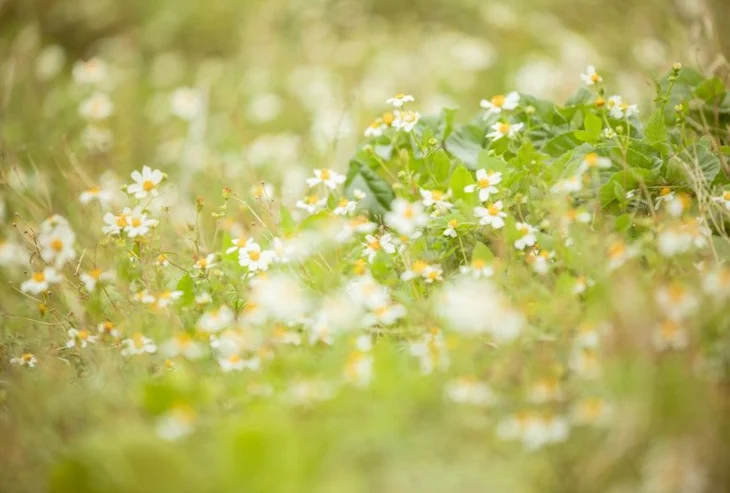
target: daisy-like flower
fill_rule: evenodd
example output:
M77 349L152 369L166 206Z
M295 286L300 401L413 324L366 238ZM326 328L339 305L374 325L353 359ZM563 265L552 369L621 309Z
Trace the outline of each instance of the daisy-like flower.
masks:
M79 61L75 62L72 71L73 78L76 83L84 85L94 85L99 84L107 78L108 71L106 63L98 57L94 57L86 61Z
M387 303L374 308L373 312L365 317L364 322L366 326L380 325L387 326L392 325L402 318L406 316L407 312L404 306L397 303Z
M526 259L527 262L535 272L541 275L545 275L549 272L550 266L550 262L555 256L555 252L535 249L527 254Z
M689 341L686 329L680 325L676 320L666 320L657 326L654 332L653 341L655 348L659 351L672 350L681 350L687 348Z
M439 190L430 190L420 189L420 194L422 198L422 204L427 208L432 206L441 213L445 212L452 208L453 204L447 200L451 197L451 191L449 190L445 193Z
M608 423L613 413L613 409L611 405L603 399L596 397L588 397L582 399L575 404L572 413L572 420L575 424L582 425L604 425Z
M451 381L447 383L444 389L444 396L449 400L458 404L465 404L482 407L492 405L495 400L494 394L488 385L471 376L465 376Z
M659 288L655 294L655 298L659 306L670 320L678 321L687 318L695 312L699 305L698 299L684 286L676 281L666 286Z
M622 240L617 240L610 245L607 253L608 261L607 266L609 270L615 270L622 266L624 263L638 254L638 249L633 245L626 245Z
M239 265L248 268L249 272L266 271L275 259L275 253L270 250L262 250L260 246L254 241L250 240L245 246L245 247L239 250Z
M719 204L723 206L729 211L730 211L730 190L725 190L723 194L717 197L713 197L712 200L719 203Z
M338 202L334 212L335 215L345 216L352 212L356 209L357 203L353 201L348 200L346 197L342 197Z
M160 267L165 267L169 265L170 263L169 259L166 254L162 253L160 253L157 257L154 264Z
M56 284L61 282L62 278L60 274L56 270L51 267L46 267L41 271L37 271L32 274L30 279L21 284L21 291L25 293L29 293L37 295L45 292L49 290L51 284Z
M588 288L594 286L595 282L591 279L584 276L580 276L575 279L574 286L572 290L573 294L579 295L585 293Z
M308 214L313 214L319 211L326 205L327 197L321 198L316 194L310 194L303 199L296 201L296 207L305 210Z
M495 229L499 229L505 226L504 218L508 216L503 210L503 202L500 200L486 207L478 206L474 208L474 214L479 220L479 225L488 225Z
M245 369L256 370L260 369L260 359L256 357L248 359L240 358L242 357L235 353L219 359L218 362L221 369L224 373L229 373L234 371L239 372Z
M201 91L199 89L187 87L182 87L175 90L170 97L170 109L172 114L186 121L193 121L203 109L203 99Z
M450 359L446 347L446 343L440 330L433 330L423 336L419 339L410 343L408 349L410 354L419 359L421 374L426 375L432 374L434 370L447 370L450 365Z
M609 110L611 117L615 119L619 119L637 117L639 114L638 106L634 104L629 104L624 102L621 96L616 95L610 97L607 102L607 107Z
M46 232L42 233L38 236L38 241L41 257L45 262L53 264L56 268L60 268L68 262L72 261L76 257L76 253L73 247L75 240L75 234L67 225L59 225Z
M164 308L169 306L184 295L183 291L175 290L173 291L167 290L160 292L156 295L156 308Z
M133 300L145 304L153 304L157 301L155 296L150 293L147 289L143 290L133 294Z
M97 92L81 103L78 110L80 116L89 121L101 121L105 120L113 114L114 110L114 104L105 93Z
M37 358L31 353L24 353L19 357L15 357L10 359L10 364L16 364L22 366L27 366L30 368L34 368L37 363Z
M559 381L557 378L549 377L551 378L543 378L531 386L528 395L528 400L535 404L542 404L550 402L560 401L565 397Z
M397 108L403 107L406 103L416 101L412 95L400 93L386 100L386 103L391 105Z
M226 254L228 254L239 251L244 248L248 242L253 241L252 239L241 236L237 238L232 239L232 246L226 249Z
M116 325L110 320L106 320L106 321L97 325L97 330L99 334L103 335L107 335L115 339L119 339L120 333L118 329L116 329Z
M457 219L451 219L447 224L447 226L443 232L443 236L451 237L452 238L456 238L458 235L456 229L457 228L459 223Z
M21 265L27 264L30 258L30 256L26 250L16 243L0 240L0 266Z
M389 234L385 234L377 238L375 235L366 235L366 243L363 243L364 248L363 256L367 257L368 261L372 263L376 255L379 251L383 251L388 254L393 254L397 250L393 242L393 237Z
M152 339L149 338L138 332L131 337L121 341L122 348L121 353L124 356L140 355L146 353L154 353L157 351L157 347Z
M411 132L415 126L420 120L421 114L417 112L406 110L401 111L395 111L395 118L392 124L392 126L398 130L402 130L406 132Z
M199 258L195 261L194 268L202 272L207 272L211 268L216 265L215 260L215 254L212 253Z
M480 202L484 202L488 200L491 194L497 193L498 189L494 186L501 182L502 176L501 172L488 171L485 169L479 169L476 173L476 177L477 183L468 185L464 187L464 192L471 193L478 191L478 197Z
M90 271L81 273L80 278L88 292L93 292L95 289L98 283L113 282L116 277L113 271L103 271L99 268L95 268Z
M422 260L415 260L408 269L401 274L401 280L408 281L423 276L424 272L428 266L428 263Z
M426 283L431 283L443 281L443 269L438 265L428 265L423 271L422 276Z
M208 304L212 302L212 296L207 292L203 292L196 295L195 300L196 304L200 305L204 305Z
M465 274L470 274L473 278L490 277L495 273L493 267L488 264L485 260L481 259L473 259L469 266L461 266L459 269L460 273Z
M194 426L197 416L191 407L185 404L177 404L170 410L159 417L155 425L155 432L162 440L173 441L181 439L192 434L194 430Z
M591 152L586 154L581 162L579 169L579 173L583 173L590 169L607 169L611 167L612 163L609 158L603 157L594 152Z
M730 297L730 268L725 266L721 266L705 273L702 282L702 287L704 292L718 299Z
M274 199L274 187L270 184L263 182L258 184L251 187L251 194L255 200L262 201L267 201L272 202Z
M319 184L323 184L330 189L334 190L339 185L345 182L345 176L327 168L323 168L321 169L314 169L314 178L307 178L307 183L310 188L317 186Z
M144 166L141 173L136 170L131 173L131 177L135 182L127 187L127 192L138 199L143 199L149 196L156 197L159 195L158 186L162 181L165 175L159 170L153 170L148 166Z
M584 347L577 346L573 350L569 360L569 366L576 374L578 376L585 379L594 379L599 377L602 373L602 369L598 351L596 348L588 347Z
M501 94L493 96L490 100L482 99L480 102L480 107L486 110L486 116L494 114L499 114L503 111L510 111L515 109L519 106L520 96L518 93L513 91L506 95Z
M235 316L232 310L226 306L222 306L217 309L203 314L198 321L198 326L202 331L211 333L218 332L232 325L234 321Z
M505 122L498 122L491 125L492 132L488 132L486 136L494 141L501 140L504 136L510 139L514 139L524 126L524 123L518 123L512 124Z
M595 66L591 65L586 67L586 72L580 75L581 80L587 85L590 86L600 83L603 79L596 71Z
M148 218L146 213L144 213L140 205L134 208L126 219L127 223L124 230L128 237L133 238L146 235L150 232L151 228L157 225L158 221L155 219Z
M66 347L69 348L75 347L86 348L88 344L92 344L97 342L97 335L91 335L89 331L85 329L78 330L74 328L70 328L67 332L69 339L66 344Z
M109 235L116 236L121 234L129 224L129 218L133 211L129 208L124 208L122 212L116 215L108 211L104 216L103 219L106 224L102 229L102 233Z
M370 384L374 376L373 363L373 357L360 351L354 351L349 355L344 371L344 376L347 381L359 387L365 387Z
M381 118L376 118L365 130L363 135L367 138L372 138L381 136L388 127Z
M523 250L527 247L531 247L534 246L537 240L536 235L537 230L532 226L526 223L518 222L515 226L517 231L519 235L518 239L514 243L514 247L519 250Z
M384 220L387 225L402 235L410 236L423 226L428 222L428 218L424 212L421 203L417 202L412 203L402 198L397 198L391 204L391 210L385 214Z
M558 181L551 189L552 193L557 194L569 194L573 193L578 192L583 189L583 182L582 175L578 174L562 180Z
M109 191L105 190L98 186L93 186L80 194L79 198L79 202L84 205L89 204L92 200L96 200L103 205L107 205L113 198L113 194Z

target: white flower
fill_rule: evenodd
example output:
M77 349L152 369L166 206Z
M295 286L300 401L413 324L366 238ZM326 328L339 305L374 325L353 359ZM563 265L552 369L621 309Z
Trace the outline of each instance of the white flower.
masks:
M395 117L392 126L398 130L402 130L406 132L412 131L415 126L419 121L422 115L418 112L408 111L394 111Z
M141 174L137 169L131 173L131 177L135 182L127 187L127 192L131 194L138 199L143 199L150 195L156 198L159 194L157 187L162 181L164 177L163 173L159 170L153 170L148 166L144 166Z
M96 343L99 336L91 335L88 330L84 329L78 330L74 328L70 328L67 332L69 339L66 344L66 348L70 348L78 346L81 348L86 348L89 343Z
M116 329L115 325L111 320L106 320L106 321L97 325L97 329L98 333L104 335L108 335L115 339L119 339L120 333L118 329Z
M345 216L352 212L356 209L357 203L353 201L348 200L346 197L342 197L338 202L333 214L338 215Z
M291 276L283 274L273 274L266 277L257 277L252 280L252 290L249 301L244 310L244 320L253 324L261 323L267 319L276 320L286 323L299 322L310 309L311 304L307 292L299 280ZM286 303L281 302L286 299Z
M391 211L386 213L384 219L386 224L400 234L410 236L419 228L428 222L428 217L424 212L421 203L417 202L411 203L404 199L398 198L391 203Z
M0 240L0 266L21 265L27 264L30 258L30 256L27 251L17 244Z
M581 79L586 85L591 86L599 83L603 80L601 76L596 72L595 66L589 65L586 70L586 73L581 74L580 77Z
M11 358L10 361L11 364L16 364L22 366L27 366L30 368L34 368L37 363L37 359L33 354L29 353L24 353L19 357Z
M473 377L462 377L447 383L444 389L444 394L447 399L458 404L466 404L476 406L489 406L493 404L495 400L494 394L489 386Z
M102 232L109 235L118 235L129 225L129 218L132 212L132 210L128 208L124 208L120 214L116 215L108 211L104 216L103 219L106 224L102 229Z
M607 266L609 270L614 270L620 267L628 260L636 256L639 252L638 248L635 245L627 246L623 241L619 240L614 242L609 246L607 254L608 260Z
M94 57L86 61L79 61L75 62L72 71L73 78L76 83L84 85L96 85L105 81L108 72L106 63L98 57Z
M387 302L379 306L375 307L372 313L365 317L364 322L365 326L380 325L388 326L395 323L400 319L406 316L407 312L404 306L396 303Z
M505 122L498 122L491 125L492 132L487 133L487 137L495 141L499 140L504 137L511 139L515 138L525 125L522 123L518 123L512 124Z
M723 192L723 194L717 197L713 197L712 200L722 205L729 211L730 211L730 190L728 190Z
M443 281L443 269L438 265L428 265L423 269L422 276L426 283L432 283L440 281Z
M322 209L326 205L327 197L321 198L316 194L312 194L307 196L303 199L296 202L296 207L304 210L310 214L313 214Z
M600 156L594 152L590 152L585 155L583 159L579 168L579 173L583 173L590 169L607 169L611 167L612 163L610 159L605 157Z
M94 121L100 121L105 120L113 114L114 110L114 104L105 93L97 92L81 103L78 110L80 116L87 120Z
M468 193L472 193L476 190L478 190L479 201L484 202L488 200L491 194L499 192L495 185L501 182L502 176L500 172L488 171L484 169L479 169L476 173L477 184L468 185L464 188L464 192Z
M222 306L217 309L203 314L198 321L198 326L202 331L209 332L218 332L232 325L234 321L235 316L232 310L226 306Z
M479 225L488 225L495 229L501 229L505 224L504 218L508 216L506 213L502 211L503 207L503 202L500 200L486 207L478 206L474 208L474 214L479 220Z
M378 137L383 135L384 130L388 128L388 125L385 124L382 119L378 118L372 122L364 131L364 136L368 138Z
M637 105L630 105L624 102L621 96L616 95L610 97L607 102L607 108L609 109L611 117L618 119L629 118L638 116L639 112Z
M519 237L514 243L514 247L520 250L524 250L526 247L530 247L534 246L537 240L535 235L536 229L532 226L526 223L518 222L515 226L518 233Z
M577 295L583 293L590 287L594 286L595 282L591 279L583 276L580 276L575 279L575 283L572 292Z
M653 340L655 348L660 351L670 350L668 349L680 350L685 349L689 343L686 329L677 322L673 320L666 320L657 326L654 332Z
M320 169L314 169L314 178L307 178L307 183L310 188L314 187L320 183L333 190L345 181L345 176L327 168Z
M81 204L85 205L94 200L99 201L102 205L106 205L113 198L113 194L109 191L101 188L97 186L95 186L86 190L80 194L79 199Z
M551 189L552 193L559 194L568 194L577 192L582 190L583 184L582 175L574 175L574 176L558 181Z
M730 268L723 266L717 268L704 274L702 282L702 286L705 293L720 299L730 297Z
M254 199L261 201L266 201L273 202L275 195L274 187L270 184L262 182L257 185L251 186L251 193Z
M480 105L483 109L487 110L486 115L499 114L504 110L509 111L516 109L518 107L520 100L520 95L516 92L513 91L506 95L500 94L494 96L489 100L484 99L480 101Z
M275 253L270 250L261 250L261 248L254 240L250 240L246 243L245 247L239 250L239 264L244 267L248 267L249 272L265 271L268 270L269 266L275 259Z
M121 353L124 356L140 355L146 353L154 353L157 351L157 347L152 339L149 338L140 333L137 333L130 338L125 339L121 341L122 348Z
M145 304L153 304L157 302L156 297L151 294L146 288L142 290L137 292L133 296L133 300Z
M374 376L373 363L373 357L356 350L349 357L345 367L344 374L346 380L351 383L360 387L364 387L370 384Z
M167 290L161 292L157 294L156 299L156 308L164 308L169 306L184 295L183 291L176 290L172 291Z
M385 234L380 237L369 235L366 236L366 242L362 244L365 248L363 254L364 256L368 257L369 262L373 262L374 259L378 251L383 251L388 254L392 254L396 251L396 247L392 242L392 236L389 234Z
M569 360L569 366L576 374L578 376L585 379L596 379L601 375L602 371L601 365L598 352L594 347L586 347L576 346L573 350Z
M238 354L232 354L226 357L218 359L219 366L224 373L228 373L234 371L242 371L245 369L249 369L255 371L260 368L260 359L257 357L246 359L241 358Z
M296 405L310 405L317 402L330 399L334 394L332 386L325 381L317 380L311 380L309 381L299 381L291 384L286 393L289 400Z
M126 217L126 225L124 228L124 232L131 238L147 235L150 231L150 229L158 224L158 220L148 218L146 214L143 211L141 206L138 206L131 210L129 216Z
M452 238L456 238L458 235L456 229L458 226L458 220L454 219L451 219L447 224L447 228L442 232L443 236L451 237Z
M460 273L465 274L471 274L472 277L477 279L483 277L491 277L494 273L493 267L488 264L482 259L472 259L472 263L468 266L464 265L459 268Z
M175 90L170 97L170 106L172 114L184 120L189 121L194 120L203 109L203 100L201 91L195 88L182 87Z
M215 254L211 253L203 257L198 258L195 262L193 268L202 272L206 272L214 266L216 265L215 260Z
M454 206L448 200L452 194L450 190L445 193L438 190L431 190L419 189L424 207L429 207L433 206L442 214Z
M188 436L193 433L196 416L193 410L188 405L178 405L158 418L155 427L155 432L161 439L169 441L174 441Z
M603 399L595 397L584 398L577 402L573 408L572 415L572 420L575 424L582 425L603 425L608 424L613 414L613 407Z
M555 378L543 378L534 384L530 389L527 399L534 404L542 404L555 401L559 401L563 399L564 395L558 380Z
M38 242L40 249L41 257L45 262L53 264L56 268L60 268L67 263L75 259L76 253L73 247L75 240L75 234L66 224L60 224L59 225L38 236Z
M386 103L392 105L397 108L401 108L404 104L410 102L414 102L415 100L413 96L408 94L400 93L386 100Z
M30 279L21 284L21 291L25 293L28 292L32 294L40 294L49 290L51 284L60 283L62 279L61 275L57 273L57 271L51 267L47 267L42 271L37 271L32 274Z
M212 302L212 296L207 292L203 292L195 296L195 300L196 304L200 305L204 305L208 304Z
M441 331L434 331L426 334L418 340L410 343L408 349L410 354L419 360L421 373L425 375L431 374L435 370L446 370L450 365L450 359L446 350L446 345Z
M386 305L390 301L390 296L387 287L380 284L368 274L366 274L350 281L346 287L346 291L353 301L363 307L370 309L374 309L380 306Z
M699 305L698 299L692 294L681 284L675 282L657 289L655 298L659 306L670 320L678 321L686 318L693 314Z
M116 277L114 272L109 271L105 272L98 268L95 268L88 272L84 272L80 274L80 280L84 283L85 287L88 292L93 292L97 284L98 283L109 282L114 281Z

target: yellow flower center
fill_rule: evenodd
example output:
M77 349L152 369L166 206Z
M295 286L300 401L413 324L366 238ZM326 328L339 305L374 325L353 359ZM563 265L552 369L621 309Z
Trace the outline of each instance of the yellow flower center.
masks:
M260 252L256 250L253 250L248 252L250 260L256 261L260 259L261 254Z
M490 182L488 178L485 177L478 180L478 186L481 188L487 188L490 186Z
M381 247L381 245L378 239L373 239L372 241L368 242L367 246L372 250L379 250Z
M34 357L33 354L29 353L24 353L22 356L23 361L27 363L31 361L33 358Z
M667 196L671 191L671 189L669 187L665 186L660 189L660 196Z
M501 123L498 128L500 133L504 135L507 135L509 132L511 127L510 124L506 123Z
M486 262L482 259L474 259L472 263L472 267L475 269L480 270L486 267Z
M179 345L181 346L185 346L189 345L192 341L192 337L188 334L186 333L182 333L178 335L177 335L176 339Z
M101 192L101 190L99 186L92 186L91 188L86 191L89 193L96 194L100 192Z
M136 333L132 338L132 342L134 347L138 349L140 349L144 347L144 336L140 333Z
M339 200L338 205L340 207L345 207L349 204L349 200L348 199L343 197Z
M429 272L427 277L431 280L435 280L438 279L439 275L439 273L437 270L433 270Z
M50 245L52 249L56 251L56 252L60 252L63 248L64 245L62 240L58 238L54 238L56 239L53 239Z
M606 104L606 100L602 97L598 97L595 101L595 105L600 108L601 107L602 107Z
M149 180L145 180L142 185L143 190L148 192L151 191L153 189L155 185L153 181Z
M317 195L310 195L305 198L305 201L307 204L314 205L318 202L319 199Z
M44 281L45 280L45 276L43 272L34 272L32 276L32 278L34 281L39 283Z
M609 247L608 253L609 257L614 258L621 256L626 250L626 246L621 242L616 242Z
M415 273L417 274L421 274L425 269L428 265L427 263L421 260L418 260L413 263L411 270Z
M197 264L200 268L204 268L208 266L208 263L207 258L201 258L197 260Z
M725 191L722 196L724 201L730 201L730 191Z
M448 227L453 229L457 227L458 225L458 220L454 219L453 219L448 222Z
M601 79L600 75L596 73L592 73L594 74L591 74L590 79L593 83L596 83L600 81Z
M122 215L116 217L116 225L121 228L126 227L128 224L126 216Z
M395 118L394 114L391 112L387 112L382 115L382 119L385 124L390 126L393 122Z
M141 226L142 222L140 218L136 217L133 217L131 221L132 226L136 228L137 227Z
M494 107L501 108L504 104L506 99L505 96L500 94L501 95L496 95L491 98L491 102Z
M98 268L96 268L89 272L89 276L93 278L94 279L99 279L101 274L102 274L102 270Z
M493 216L497 216L499 214L500 210L501 209L494 204L493 204L488 207L488 213Z
M228 359L229 362L233 364L238 363L241 359L239 355L235 354L232 354Z
M83 329L78 331L77 336L80 340L84 340L88 339L89 335L90 335L88 331L89 330Z
M406 219L411 219L414 217L415 213L412 207L409 206L404 210L403 215Z
M106 321L103 323L103 327L106 332L110 332L115 326L116 325L112 322L110 321Z
M597 153L591 152L593 153L589 153L584 156L584 161L588 167L593 167L597 166L599 159L599 157Z
M322 169L320 172L320 177L322 180L326 180L330 179L331 175L331 174L330 170L326 169Z
M438 201L442 199L443 197L443 192L442 192L438 190L433 190L432 192L432 196L433 200Z

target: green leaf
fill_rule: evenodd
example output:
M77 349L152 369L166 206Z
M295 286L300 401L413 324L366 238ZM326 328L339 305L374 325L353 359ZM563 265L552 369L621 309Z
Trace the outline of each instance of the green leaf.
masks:
M493 156L489 156L487 150L482 150L478 157L478 169L485 169L489 171L493 171L498 172L505 173L509 171L508 163L503 159Z
M176 286L176 290L184 292L180 299L180 304L183 306L188 306L194 303L195 298L194 289L194 282L189 274L185 274L185 275L181 277Z
M449 186L455 199L466 199L470 194L464 192L464 188L468 185L473 184L474 180L470 172L465 167L460 165L453 172L450 179Z
M716 77L705 80L697 86L694 92L695 96L703 100L707 103L712 104L718 103L724 100L727 91L723 81Z
M366 194L366 197L359 202L360 207L368 211L373 214L382 215L390 209L390 204L395 196L394 192L391 186L373 170L354 158L350 163L348 172L344 186L346 195L352 199L355 190L360 190Z
M597 140L600 135L601 131L603 127L603 123L601 119L596 115L590 112L586 112L584 118L584 126L585 130L596 137Z
M599 197L603 206L605 207L615 201L623 201L625 197L626 192L636 189L639 183L643 182L647 185L651 185L656 179L658 174L653 170L638 168L633 168L621 171L612 175L606 183L602 185L599 191Z
M435 180L440 184L445 183L448 178L451 166L451 162L448 156L444 150L441 149L433 154L432 161L433 165L432 170Z
M280 207L280 216L279 227L284 234L289 234L295 231L296 227L296 223L289 211L286 207Z
M695 165L699 167L707 183L709 184L713 182L721 170L721 163L719 158L709 149L701 143L690 146L685 150L686 158L688 158L688 162L691 166Z
M655 145L659 143L664 143L668 137L668 133L665 124L663 109L657 108L653 113L648 122L644 132L644 137L650 144Z
M481 242L477 242L472 252L472 261L477 260L482 260L490 264L494 259L495 256L488 246Z
M445 141L445 147L448 152L459 159L470 169L475 170L477 165L478 156L482 149L482 144L485 132L481 127L473 124L463 126L452 133Z
M541 150L553 157L557 157L577 147L581 142L576 137L573 131L569 131L561 134L549 140Z

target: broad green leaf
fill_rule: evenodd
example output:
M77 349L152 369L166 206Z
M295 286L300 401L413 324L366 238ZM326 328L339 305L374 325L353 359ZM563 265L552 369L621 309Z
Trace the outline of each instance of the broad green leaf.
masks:
M653 145L665 142L669 136L665 125L664 112L660 109L656 109L650 118L644 132L644 136L649 143Z
M180 299L180 304L184 306L188 306L192 304L195 300L194 287L194 282L189 274L185 274L185 275L181 277L176 286L176 290L184 292Z
M553 157L557 157L573 149L582 143L575 137L573 130L561 134L549 140L541 150Z
M493 253L488 246L481 242L477 242L472 252L472 260L481 260L489 263L493 261L494 257Z
M448 152L459 159L470 169L474 170L477 166L478 155L482 149L482 144L484 139L485 131L477 125L470 124L463 126L452 133L445 141L445 147Z
M488 155L487 151L483 150L478 157L478 169L487 169L485 170L500 172L505 173L509 171L508 164L505 160L500 158Z
M360 207L374 214L381 215L390 210L390 204L395 196L392 187L374 171L357 160L351 160L350 165L344 186L346 195L352 199L355 190L359 190L365 193L366 197L359 203Z
M599 196L601 203L604 207L617 200L622 201L627 191L635 190L640 182L650 185L656 180L657 174L655 171L641 168L632 168L626 170L620 171L612 175L606 183L602 185L599 191ZM620 198L616 194L621 194Z
M445 151L440 149L432 155L432 170L435 180L440 184L444 184L448 178L451 166L451 162Z
M279 226L282 233L286 234L290 234L294 232L296 228L296 223L289 211L286 207L281 207L280 212L280 219Z
M460 165L452 173L449 183L449 187L452 191L453 195L455 199L463 199L470 195L464 192L464 188L469 185L474 183L474 180L471 174L465 167Z
M694 92L695 96L703 100L709 104L717 104L724 100L727 90L723 82L716 77L705 80L697 86Z
M685 161L691 166L698 166L708 185L713 182L721 170L721 163L719 158L707 147L701 143L698 143L686 149L684 153Z
M586 112L584 118L584 127L587 132L592 135L597 139L599 138L603 125L602 120L596 115L590 112Z

